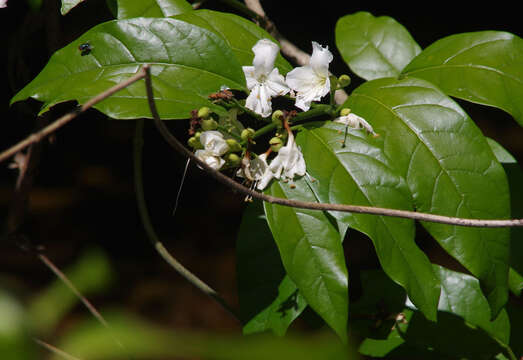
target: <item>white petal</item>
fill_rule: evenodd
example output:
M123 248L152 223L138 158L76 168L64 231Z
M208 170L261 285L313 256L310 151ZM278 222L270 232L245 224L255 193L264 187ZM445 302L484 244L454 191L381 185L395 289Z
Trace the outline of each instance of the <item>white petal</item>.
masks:
M322 47L319 43L312 41L313 51L309 63L316 73L321 76L328 76L328 68L330 63L333 59L333 55L328 49L328 47Z
M255 76L254 66L244 66L242 67L246 80L247 87L250 91L256 84L257 86L258 82Z
M262 84L257 84L251 91L251 92L247 98L245 106L249 109L262 116L263 117L268 117L272 112L272 105L270 96L268 96L268 92L266 86Z
M200 136L200 142L204 147L205 151L215 156L221 156L225 154L229 149L229 147L224 139L222 134L218 131L204 131Z
M295 68L288 73L287 72L286 81L287 85L293 90L300 92L303 91L309 91L313 86L313 79L317 77L313 69L309 66L299 67Z
M268 89L269 93L271 97L279 96L287 94L290 90L290 89L285 82L283 75L279 74L279 70L276 68L274 68L269 75L265 83Z
M279 47L273 42L267 39L261 39L253 46L252 50L254 53L253 65L254 65L256 77L258 78L262 75L268 76L271 71L273 70L276 57L279 51Z
M194 153L198 158L204 162L213 169L218 170L224 165L225 161L221 158L217 156L212 155L212 154L205 150L198 150Z

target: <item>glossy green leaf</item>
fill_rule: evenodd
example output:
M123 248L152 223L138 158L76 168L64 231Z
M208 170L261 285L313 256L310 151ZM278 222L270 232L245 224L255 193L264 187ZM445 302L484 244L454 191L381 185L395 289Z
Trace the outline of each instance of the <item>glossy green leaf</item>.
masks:
M466 218L510 218L509 194L506 176L502 167L493 154L484 136L464 111L453 101L432 84L420 79L409 78L404 80L382 79L367 82L354 91L345 105L370 122L384 143L384 155L391 159L391 164L406 181L411 192L417 211ZM482 287L492 309L493 316L497 315L507 300L507 288L509 249L509 230L504 228L469 228L424 222L423 225L448 253L454 257L481 281Z
M256 201L247 206L242 218L239 231L236 248L237 254L237 270L238 292L240 307L240 315L245 324L243 328L244 335L272 330L276 335L283 336L289 326L303 310L307 304L295 285L285 273L278 250L266 221L262 202Z
M523 104L520 100L523 96L523 39L511 33L491 31L478 32L458 34L441 39L428 47L413 60L403 71L403 76L422 78L434 83L447 94L461 99L502 109L512 115L523 126Z
M495 320L491 321L489 305L480 288L479 281L475 278L469 275L449 270L440 266L434 265L435 270L440 279L442 291L438 310L452 313L461 317L467 322L482 329L492 337L498 340L507 346L510 338L510 324L508 316L503 308Z
M62 0L61 3L61 14L64 15L68 13L71 9L75 7L79 4L85 0Z
M512 218L523 218L523 172L516 160L509 152L498 143L488 137L487 139L497 159L503 166L508 178L511 198L511 212ZM509 281L509 290L517 296L521 296L523 289L523 240L523 228L519 227L515 227L510 229L511 235Z
M297 142L301 147L310 176L316 180L310 183L316 196L321 202L385 207L412 210L412 201L404 180L392 169L391 164L383 150L384 142L379 138L374 140L360 130L348 130L345 148L342 144L344 137L345 126L330 121L323 124L311 125L300 132L297 137ZM382 267L391 278L405 288L413 300L429 319L435 320L438 297L440 292L438 281L426 256L414 243L414 222L410 220L371 215L333 212L335 218L368 235L372 240Z
M268 223L279 250L285 270L313 310L324 319L327 324L332 327L342 340L346 341L346 331L348 315L348 279L343 250L338 231L323 212L282 206L268 203L264 203L265 211ZM273 181L271 186L265 192L273 196L308 201L317 201L304 178L294 181L294 189L290 184Z
M338 20L335 30L335 38L337 47L344 60L353 72L364 79L369 80L385 77L397 77L403 69L414 57L420 53L421 49L406 29L395 20L387 16L375 17L367 12L359 12L354 14L344 16Z
M140 1L132 0L117 0L118 8L118 12L117 19L126 19L138 17L167 17L179 14L193 10L191 5L186 0L138 0Z
M254 55L251 49L259 39L267 38L277 42L272 36L263 29L255 24L237 15L208 10L198 10L176 16L176 18L209 30L222 37L226 41L233 51L241 65L251 65ZM279 53L275 63L281 74L285 74L293 68Z
M210 31L179 20L163 18L134 18L126 20L114 20L96 26L62 49L55 53L40 74L10 101L14 102L31 97L44 102L42 112L48 110L52 105L69 100L76 100L83 103L112 86L136 74L144 64L151 64L151 71L156 103L161 117L165 119L175 119L188 118L192 109L207 106L219 112L221 108L208 101L208 95L219 90L222 85L237 89L245 89L245 79L241 67L236 60L232 51L222 39ZM147 102L144 83L139 81L94 106L109 116L119 119L151 118ZM92 49L87 54L79 50L77 46L88 42Z

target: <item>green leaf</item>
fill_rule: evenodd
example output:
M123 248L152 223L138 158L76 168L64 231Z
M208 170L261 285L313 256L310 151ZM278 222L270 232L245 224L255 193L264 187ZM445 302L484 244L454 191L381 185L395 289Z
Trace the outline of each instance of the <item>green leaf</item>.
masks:
M479 281L475 278L469 275L449 270L437 265L433 265L440 279L442 291L438 310L452 313L461 317L467 322L482 329L495 339L499 340L503 344L508 345L510 338L510 324L508 316L503 308L495 320L491 321L489 305L481 291Z
M511 199L511 213L513 218L523 218L523 172L516 160L509 152L498 143L491 139L487 138L490 146L499 162L502 163L508 179ZM523 242L520 240L523 239L523 228L519 227L511 228L511 242L509 278L509 290L517 296L521 296L523 289Z
M523 96L523 39L511 33L491 31L478 32L458 34L440 39L420 53L403 71L403 76L422 78L432 82L449 95L472 102L500 108L510 114L523 126L523 104L520 100Z
M386 16L376 17L367 12L360 12L345 16L339 19L335 29L336 45L344 60L353 72L364 79L369 80L385 77L397 77L403 69L414 57L420 53L421 49L405 28L394 19Z
M345 105L370 122L384 143L384 151L396 170L406 181L413 197L416 209L421 212L466 218L501 219L510 217L509 193L506 176L502 167L494 156L485 138L475 124L461 108L432 84L420 79L409 78L404 80L382 79L367 82L354 91ZM509 252L509 230L504 228L471 228L424 222L424 226L446 251L454 257L475 276L479 278L492 310L494 318L506 302Z
M179 14L193 10L192 6L185 0L138 0L140 1L132 0L117 0L118 8L118 12L117 19L126 19L138 17L167 17Z
M96 26L68 45L55 53L40 74L10 101L14 102L31 97L44 102L42 112L46 111L52 106L63 101L74 100L83 103L112 86L136 74L144 64L151 64L151 71L156 103L161 117L165 119L177 119L188 118L192 110L206 105L219 113L222 109L208 101L208 95L219 90L222 85L236 89L245 89L245 79L241 68L227 44L220 37L209 31L179 20L163 18L134 18L126 20L114 20ZM112 118L122 119L151 118L147 102L144 83L139 81L94 106ZM80 52L77 46L88 42L93 49L87 54Z
M497 142L494 140L490 138L486 138L489 145L497 160L501 163L515 163L517 162L515 158L505 149Z
M278 250L266 221L262 202L256 201L247 206L242 218L239 231L236 248L237 254L237 267L238 293L240 305L240 313L242 320L246 323L243 329L244 335L272 330L276 335L283 336L289 326L299 315L307 305L296 286L285 273Z
M75 7L79 4L85 0L62 0L61 3L61 15L66 15L71 9Z
M348 311L348 279L343 250L338 231L323 212L282 206L264 203L265 211L268 223L279 250L285 270L313 310L324 319L327 324L332 327L342 340L346 342ZM308 201L316 201L315 197L308 186L304 178L294 181L294 189L287 183L275 182L264 192L277 197Z
M321 202L385 207L412 210L412 200L404 180L392 168L389 160L385 155L383 150L384 142L380 139L370 139L362 130L348 130L345 148L342 144L344 137L345 126L328 121L324 124L312 125L299 133L296 141L301 147L307 166L307 173L316 180L310 183L316 196ZM429 319L435 320L438 297L440 292L438 282L428 258L414 243L414 222L410 220L362 214L331 212L335 218L368 235L373 242L382 267L388 276L405 288L413 300Z
M239 16L226 13L208 10L198 10L176 16L176 18L209 30L222 37L226 41L233 51L241 65L251 65L254 56L252 48L258 40L266 38L278 43L273 37L262 28L247 20ZM292 69L292 66L279 53L275 63L281 74L285 74Z

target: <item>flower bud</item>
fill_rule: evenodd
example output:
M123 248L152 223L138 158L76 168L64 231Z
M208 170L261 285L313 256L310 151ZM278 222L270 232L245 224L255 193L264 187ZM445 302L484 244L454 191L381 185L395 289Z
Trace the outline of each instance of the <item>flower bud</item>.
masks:
M245 141L249 140L250 139L254 136L255 132L255 130L251 128L245 128L241 133L241 139Z
M274 137L269 140L269 141L272 151L277 152L280 150L283 145L283 141L278 137Z
M190 138L189 138L187 142L189 146L193 148L194 149L203 149L203 145L200 143L199 139L194 136Z
M198 117L204 119L208 119L210 117L211 111L208 107L203 107L198 110Z
M338 78L338 83L341 89L342 88L346 87L351 84L351 79L348 75L344 74Z
M241 162L241 158L236 154L232 153L230 153L225 156L226 163L232 166L239 166Z
M278 126L279 127L283 126L282 125L283 118L284 114L283 111L279 110L277 110L273 112L272 117L272 122Z
M351 113L351 109L347 108L343 108L340 112L340 116L347 116Z
M218 124L214 119L210 118L209 119L205 119L201 121L201 126L204 131L208 131L217 129L218 125Z
M242 148L240 144L234 139L230 138L231 139L227 139L226 142L229 147L229 151L234 152L238 152L242 150Z

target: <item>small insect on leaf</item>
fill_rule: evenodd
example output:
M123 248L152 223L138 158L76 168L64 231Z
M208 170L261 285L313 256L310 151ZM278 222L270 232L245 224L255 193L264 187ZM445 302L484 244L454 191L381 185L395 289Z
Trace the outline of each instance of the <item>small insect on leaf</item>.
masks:
M78 46L78 48L81 54L81 56L89 55L92 50L92 46L87 42L82 44Z

